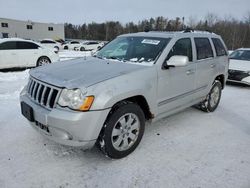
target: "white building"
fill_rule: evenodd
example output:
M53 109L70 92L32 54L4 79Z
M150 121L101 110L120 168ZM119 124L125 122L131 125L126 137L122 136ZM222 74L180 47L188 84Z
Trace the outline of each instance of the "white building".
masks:
M64 28L64 24L43 23L41 23L30 21L24 21L16 20L12 19L0 18L0 38L4 38L17 37L26 39L39 40L47 38L54 39L54 40L59 39L63 39L63 41L65 37Z

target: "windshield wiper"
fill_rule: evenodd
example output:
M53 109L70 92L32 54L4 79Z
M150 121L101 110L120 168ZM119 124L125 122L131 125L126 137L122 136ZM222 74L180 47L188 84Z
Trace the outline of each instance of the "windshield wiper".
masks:
M111 57L104 57L107 59L118 60L119 61L126 62L126 60L113 56L109 56Z

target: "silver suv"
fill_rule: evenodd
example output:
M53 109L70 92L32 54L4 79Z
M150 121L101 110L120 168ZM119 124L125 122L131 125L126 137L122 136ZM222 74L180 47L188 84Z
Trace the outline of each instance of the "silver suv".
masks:
M183 32L145 32L121 35L109 43L92 57L67 61L37 68L31 70L28 84L21 93L20 97L22 114L27 118L33 127L46 137L64 145L79 146L90 149L95 144L108 156L112 158L122 158L133 152L140 142L144 133L145 121L154 121L194 105L198 106L202 111L213 112L218 106L227 77L228 65L228 57L226 48L220 36L213 33L194 31L185 31Z

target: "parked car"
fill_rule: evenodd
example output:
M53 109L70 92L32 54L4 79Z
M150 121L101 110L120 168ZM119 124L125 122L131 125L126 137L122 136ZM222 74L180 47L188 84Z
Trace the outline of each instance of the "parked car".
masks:
M59 57L53 50L44 48L37 43L30 40L26 40L15 38L8 38L4 39L0 39L0 69L18 68L25 67L34 67L39 66L53 62L59 61Z
M59 143L72 146L80 146L86 149L96 144L106 156L113 158L122 158L134 151L140 142L144 133L145 121L155 121L191 106L196 105L202 110L208 112L213 112L218 106L228 73L228 59L227 50L220 36L207 32L189 31L182 32L145 32L121 35L105 46L93 57L72 60L57 64L53 64L35 69L30 72L29 82L20 95L22 114L29 120L30 124L44 136Z
M87 42L81 43L81 45L75 49L78 51L93 51L91 50L96 51L99 49L103 46L104 46L104 43L100 42L93 41L89 41Z
M44 39L40 41L40 42L42 46L55 49L55 52L57 52L62 49L63 49L63 47L61 43L56 41L52 39Z
M229 70L228 82L240 83L248 85L250 85L250 48L240 48L230 54L229 59L230 57Z
M67 42L67 43L63 45L63 49L68 50L75 50L81 46L81 43L78 41L71 41Z

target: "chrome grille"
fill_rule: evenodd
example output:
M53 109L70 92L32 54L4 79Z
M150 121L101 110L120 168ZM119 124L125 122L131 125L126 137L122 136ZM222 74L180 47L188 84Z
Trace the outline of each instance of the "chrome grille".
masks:
M33 78L30 78L27 87L27 92L30 98L37 103L49 109L50 109L54 108L58 99L60 91L60 89L50 85L44 83Z

